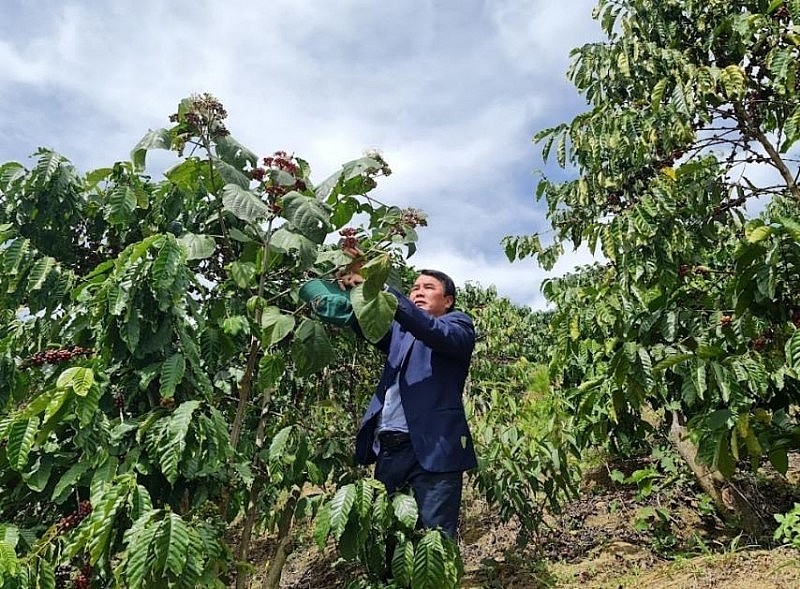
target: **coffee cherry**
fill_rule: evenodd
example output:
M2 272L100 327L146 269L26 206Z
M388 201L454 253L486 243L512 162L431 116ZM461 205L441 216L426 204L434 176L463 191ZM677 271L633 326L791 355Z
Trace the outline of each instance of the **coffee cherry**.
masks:
M55 570L55 583L56 589L66 589L71 577L71 567L68 565L58 565Z
M80 356L87 356L91 355L92 351L88 349L75 345L66 348L45 350L45 352L39 352L30 357L24 364L26 366L41 366L45 364L56 364L69 361Z
M76 511L60 519L57 524L57 528L60 533L65 533L71 530L80 524L92 511L91 501L85 500L80 502Z

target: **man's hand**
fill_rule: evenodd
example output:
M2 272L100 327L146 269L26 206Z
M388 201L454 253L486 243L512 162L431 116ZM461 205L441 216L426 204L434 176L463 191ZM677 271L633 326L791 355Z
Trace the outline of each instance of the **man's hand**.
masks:
M340 271L337 278L340 285L343 289L350 289L364 282L365 278L361 274L361 270L364 263L363 254L359 248L343 248L344 253L354 260Z

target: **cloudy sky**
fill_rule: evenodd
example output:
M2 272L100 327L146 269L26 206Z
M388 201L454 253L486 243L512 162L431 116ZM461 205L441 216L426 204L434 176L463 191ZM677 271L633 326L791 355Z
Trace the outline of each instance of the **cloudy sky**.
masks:
M309 161L317 182L369 149L380 149L394 173L380 183L375 195L384 202L423 209L429 216L429 227L421 230L419 252L409 261L417 267L434 267L450 273L459 284L470 281L492 286L519 304L544 305L538 287L545 274L531 262L509 264L499 244L503 235L532 233L547 227L533 196L541 160L531 137L542 128L570 119L585 106L565 76L570 49L599 38L599 26L590 17L595 0L406 0L391 2L372 0L275 0L269 1L215 0L2 0L0 18L0 162L15 160L30 166L30 155L40 146L52 148L71 159L82 173L124 159L147 130L166 126L181 97L208 91L222 101L229 114L227 125L235 138L261 156L283 149ZM563 260L554 272L562 272L589 258L578 253ZM155 157L152 166L169 164Z

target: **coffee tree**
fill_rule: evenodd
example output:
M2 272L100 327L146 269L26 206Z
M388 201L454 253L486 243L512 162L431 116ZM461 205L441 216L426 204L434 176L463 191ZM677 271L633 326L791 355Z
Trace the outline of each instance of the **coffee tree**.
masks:
M551 390L546 365L554 342L549 329L550 313L515 305L505 298L498 296L496 289L467 284L459 293L458 305L473 317L477 335L466 393L468 415L480 466L469 474L471 483L491 507L496 510L505 522L515 517L521 525L519 544L523 544L540 529L546 510L557 511L563 500L576 494L579 473L576 464L580 452L571 433L570 417L563 399Z
M745 528L757 528L759 516L729 482L739 466L757 467L767 458L781 473L787 470L787 451L797 448L798 366L800 355L798 264L800 260L796 143L800 135L798 70L800 3L795 0L749 0L733 3L716 0L600 0L594 13L608 39L575 49L569 76L591 108L571 121L538 133L544 156L575 172L574 180L541 180L536 193L546 204L556 239L546 243L537 235L506 238L505 245L510 259L532 255L549 268L567 245L585 246L605 259L600 265L547 283L543 290L556 309L553 325L558 341L551 368L563 384L581 426L577 432L581 444L602 444L622 452L642 444L653 426L668 435L723 513L738 517ZM657 419L642 420L644 411Z
M390 170L378 153L353 160L320 184L312 184L308 163L281 150L261 159L233 138L224 124L227 114L217 99L207 94L185 98L171 117L172 127L148 132L131 153L131 160L80 175L62 155L40 148L31 169L13 161L0 166L0 548L0 587L220 587L233 578L244 587L253 529L275 529L282 539L270 576L276 587L294 519L313 512L326 484L355 478L344 424L353 420L340 410L362 404L362 392L342 363L326 369L336 355L330 337L340 340L351 361L350 372L362 370L361 347L350 334L324 327L298 297L299 286L309 278L330 276L350 261L334 238L357 239L366 256L366 282L352 294L355 311L367 337L379 338L389 326L396 302L379 288L412 249L423 215L382 204L368 194ZM155 148L176 151L180 160L157 182L144 173L147 153ZM222 536L234 517L238 522L239 540L230 546ZM364 226L348 227L357 214Z

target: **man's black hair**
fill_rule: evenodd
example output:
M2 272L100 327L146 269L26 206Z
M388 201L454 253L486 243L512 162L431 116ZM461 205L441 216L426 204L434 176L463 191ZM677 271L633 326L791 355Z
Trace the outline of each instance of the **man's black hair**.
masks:
M448 313L455 308L456 292L455 284L451 277L441 271L428 269L419 270L419 274L433 277L439 281L444 286L444 296L452 296L453 302L451 306L447 310Z

